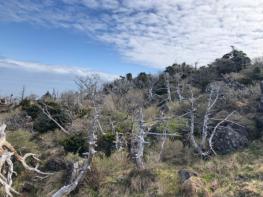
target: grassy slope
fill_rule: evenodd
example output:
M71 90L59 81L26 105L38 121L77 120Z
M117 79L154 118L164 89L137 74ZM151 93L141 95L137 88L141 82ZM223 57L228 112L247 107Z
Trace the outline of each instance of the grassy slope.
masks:
M133 170L135 166L128 160L126 152L118 152L113 154L108 158L99 154L95 157L93 167L93 172L88 175L86 180L76 193L71 195L75 197L86 196L178 196L182 196L180 191L181 185L179 181L178 172L182 168L191 170L196 172L212 195L217 197L224 196L263 196L263 141L259 140L252 143L247 149L225 156L217 156L208 161L204 161L190 157L189 151L182 150L178 142L171 142L167 143L165 153L167 160L163 162L158 162L158 147L147 150L146 163L147 171L139 173ZM42 153L43 165L52 156L56 155L67 160L77 159L77 155L68 154L64 153L58 146L57 141L62 136L57 133L44 134L32 140L31 134L25 131L21 131L15 132L8 132L8 140L17 147L21 147L18 152L33 152ZM64 174L69 172L58 171L52 176L41 181L32 181L32 174L27 173L16 164L18 175L14 184L17 189L21 191L25 184L31 184L33 189L29 191L23 191L24 196L48 196L65 182Z

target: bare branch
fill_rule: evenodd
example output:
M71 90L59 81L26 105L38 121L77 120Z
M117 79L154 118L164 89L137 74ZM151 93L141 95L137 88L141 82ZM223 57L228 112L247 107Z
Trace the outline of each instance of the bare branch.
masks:
M98 129L100 130L102 134L104 134L99 121L99 115L100 115L96 105L95 98L96 100L96 91L92 97L94 106L94 114L91 128L89 130L88 128L87 137L88 135L89 152L87 153L82 154L88 157L84 159L84 164L80 166L79 163L75 163L73 172L72 172L70 184L64 186L60 188L57 192L52 195L52 197L61 197L66 196L76 189L79 184L84 180L85 176L87 173L91 168L93 157L96 152L95 150L97 138L96 134Z
M212 152L216 155L216 153L214 149L213 150L213 145L212 143L214 136L215 135L217 130L219 126L228 120L235 112L234 110L233 112L232 112L225 117L226 118L222 120L218 123L217 124L214 128L209 139L209 146Z
M52 121L66 134L68 135L70 134L69 131L66 130L58 121L54 119L50 113L46 104L44 103L43 102L44 107L42 107L38 105L38 107L42 110L43 114L44 114Z
M13 197L12 193L16 194L20 194L12 187L13 182L12 177L13 174L16 174L13 169L13 165L12 156L16 156L14 157L22 164L24 168L30 171L37 173L41 175L49 175L52 173L47 173L43 172L38 169L39 165L38 163L37 163L35 167L31 167L26 163L26 159L31 156L34 159L38 162L40 161L33 153L28 153L23 156L20 156L16 151L14 147L7 141L6 140L6 135L5 133L6 125L4 124L0 126L0 184L2 184L4 188L7 197Z
M219 87L214 85L211 88L208 100L207 108L205 113L203 123L202 134L201 147L204 148L207 139L208 131L209 118L212 109L216 103L218 99L219 95Z

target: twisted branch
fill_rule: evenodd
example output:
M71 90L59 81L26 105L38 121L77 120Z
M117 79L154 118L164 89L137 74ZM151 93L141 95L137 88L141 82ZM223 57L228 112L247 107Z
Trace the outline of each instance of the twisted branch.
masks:
M36 155L32 153L28 153L23 156L20 156L12 145L7 141L6 140L6 136L5 131L6 127L5 123L0 126L0 184L3 185L5 193L7 197L13 197L13 194L19 194L19 192L15 190L12 186L13 182L12 177L13 174L17 174L14 172L13 167L12 156L14 156L22 165L26 170L31 171L37 173L41 175L49 175L52 173L45 173L38 169L40 160L36 157ZM26 159L31 156L37 163L35 167L31 166L26 163Z

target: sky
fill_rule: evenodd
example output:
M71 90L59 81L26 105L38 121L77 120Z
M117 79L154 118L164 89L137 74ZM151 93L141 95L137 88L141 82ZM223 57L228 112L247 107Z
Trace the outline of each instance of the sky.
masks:
M230 46L234 46L248 54L251 58L263 55L263 0L257 0L127 0L10 0L6 1L0 0L0 95L17 94L22 91L22 87L26 86L26 94L41 94L48 90L52 91L53 88L61 92L71 89L75 89L74 79L78 76L84 77L94 73L99 74L103 80L111 80L130 71L135 75L140 72L155 73L174 63L186 62L190 64L206 65L215 59L230 51Z

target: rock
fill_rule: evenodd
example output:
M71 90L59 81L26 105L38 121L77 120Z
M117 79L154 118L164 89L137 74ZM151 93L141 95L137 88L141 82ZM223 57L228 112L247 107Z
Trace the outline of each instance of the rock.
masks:
M178 172L180 179L181 183L183 183L188 179L193 176L197 176L197 173L184 169L182 169Z
M219 154L226 154L243 148L247 146L249 141L248 140L248 133L245 128L237 127L239 128L233 128L233 127L229 125L225 127L223 127L218 129L213 139L213 147L215 151Z
M204 184L200 178L195 176L192 176L183 183L181 187L182 196L185 197L211 197L210 193L209 193Z

